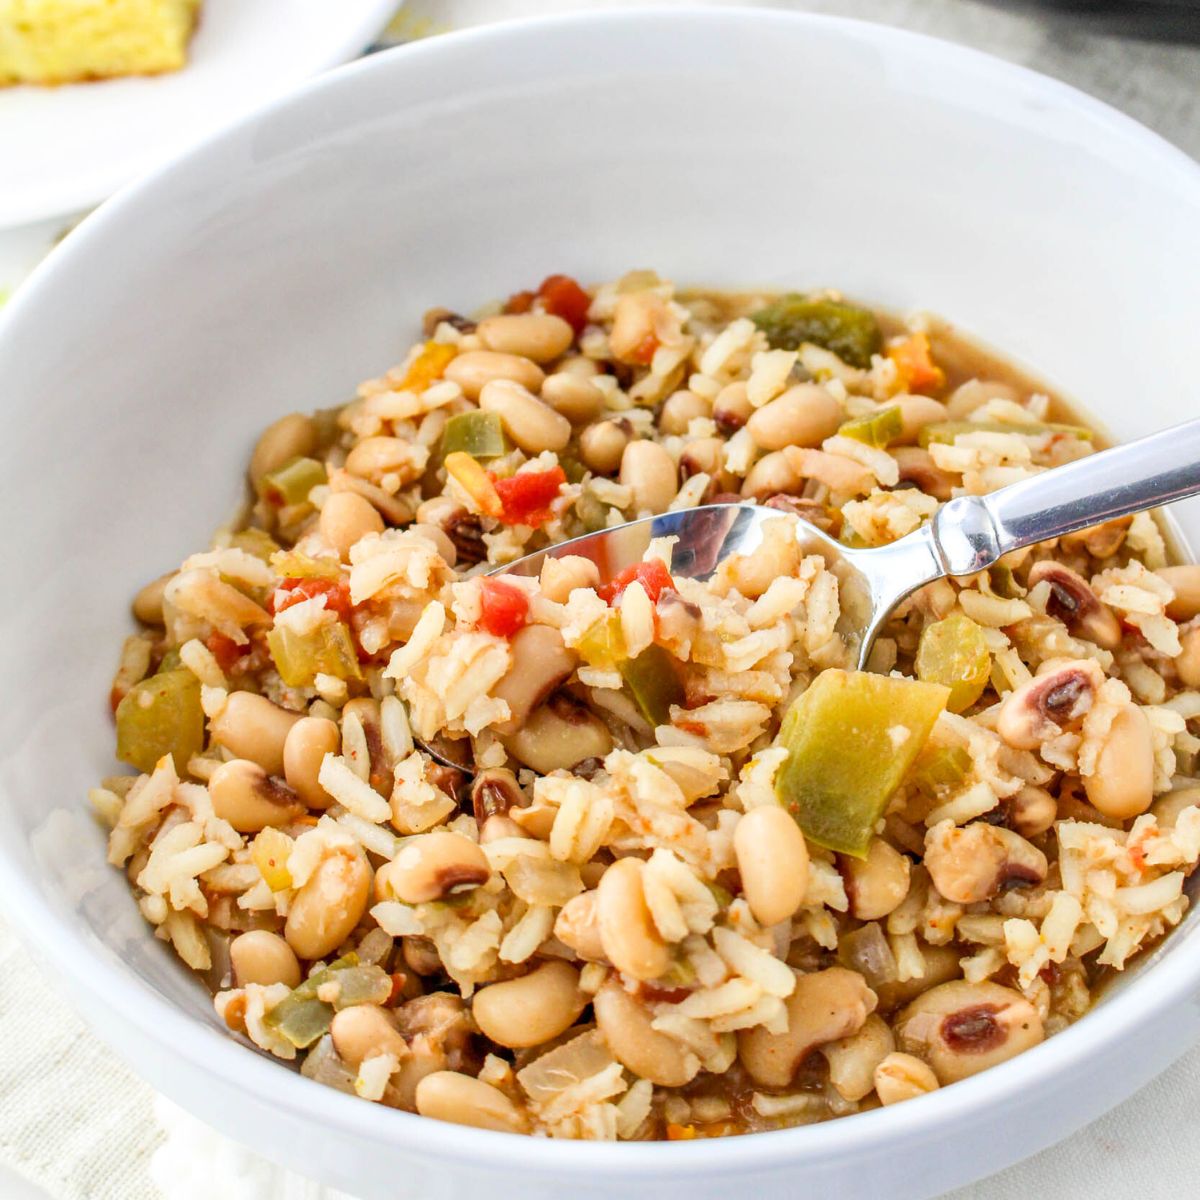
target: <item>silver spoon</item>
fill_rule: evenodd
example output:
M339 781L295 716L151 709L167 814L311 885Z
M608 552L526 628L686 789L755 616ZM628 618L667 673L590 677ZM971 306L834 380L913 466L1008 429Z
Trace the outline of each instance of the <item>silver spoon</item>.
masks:
M582 556L598 564L602 582L640 560L653 538L675 537L670 572L679 577L707 580L728 557L750 553L761 543L764 522L790 516L799 525L802 551L821 554L839 580L841 615L838 630L846 639L861 670L866 666L874 640L896 606L916 589L944 576L968 576L995 564L1006 553L1200 493L1200 420L1194 420L1124 445L1103 451L981 496L961 496L946 502L926 525L893 543L872 549L850 549L806 521L775 508L749 503L720 503L645 518L556 544L494 569L489 575L537 576L546 557Z

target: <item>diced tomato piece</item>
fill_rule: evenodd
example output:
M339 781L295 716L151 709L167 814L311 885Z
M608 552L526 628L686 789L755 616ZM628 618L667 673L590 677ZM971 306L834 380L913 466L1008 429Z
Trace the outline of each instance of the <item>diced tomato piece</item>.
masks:
M349 622L352 607L348 582L344 580L333 580L317 578L301 578L290 577L283 579L270 598L269 610L275 614L318 595L324 595L326 607L337 614L342 621Z
M527 621L529 605L526 595L518 586L500 579L485 578L482 582L480 628L494 636L508 638L513 636Z
M504 306L504 312L510 314L520 314L529 312L536 297L535 293L525 290L513 294L509 297Z
M546 278L539 287L538 294L546 311L561 318L571 325L577 336L587 324L587 314L590 303L590 297L576 281L568 276L557 274Z
M239 660L251 650L249 644L240 645L225 635L215 631L206 639L205 644L212 653L222 671L227 673L234 669Z
M663 562L657 558L648 562L639 563L624 569L598 590L599 596L611 605L615 605L629 584L635 581L640 583L652 603L656 603L664 590L674 589L674 582Z
M567 481L562 467L557 466L547 471L535 472L522 472L507 478L491 477L502 506L502 519L509 524L518 524L538 527L550 518L549 505L557 497L560 487Z

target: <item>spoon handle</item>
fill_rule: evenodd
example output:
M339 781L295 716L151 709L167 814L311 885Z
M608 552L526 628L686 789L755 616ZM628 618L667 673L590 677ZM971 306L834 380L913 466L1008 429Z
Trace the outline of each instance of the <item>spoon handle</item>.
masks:
M1200 420L1193 420L1122 446L1103 451L1011 485L987 495L957 497L943 506L934 521L934 540L947 575L967 575L993 565L1004 553L1200 493Z

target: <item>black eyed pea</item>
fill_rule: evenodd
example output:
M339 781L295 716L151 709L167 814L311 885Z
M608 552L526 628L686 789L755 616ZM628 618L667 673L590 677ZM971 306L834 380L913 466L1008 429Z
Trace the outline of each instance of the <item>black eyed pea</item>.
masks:
M557 452L566 448L571 436L570 422L519 384L504 380L496 380L485 385L480 395L479 404L482 411L496 413L505 431L515 444L528 454L535 455L547 450Z
M513 1049L525 1049L540 1045L559 1036L574 1023L588 1003L588 996L579 989L579 971L563 960L549 960L525 975L512 980L491 984L476 992L471 1011L482 1033L497 1044Z
M298 986L301 980L300 965L294 952L282 936L267 930L251 930L240 934L230 942L229 953L235 986L243 987L250 983L268 986L277 983L285 983L290 989Z
M831 1042L851 1036L859 1031L876 1007L876 997L859 973L839 966L797 976L795 990L787 1000L788 1030L775 1035L761 1026L738 1032L738 1054L742 1064L755 1082L764 1086L783 1088L790 1085L798 1068L813 1051Z
M514 837L520 838L528 836L524 830L514 821L509 817L497 814L487 818L479 827L479 845L486 845L499 840Z
M588 426L580 433L579 444L580 456L585 465L597 475L610 475L620 467L624 451L630 440L630 431L627 421L605 420Z
M492 380L510 380L535 393L541 389L545 376L540 367L529 359L515 355L483 350L465 352L456 356L445 369L444 378L459 385L466 397L471 400L478 400L483 387Z
M665 511L678 492L678 472L674 459L660 443L644 440L629 442L622 455L618 481L632 493L631 509L636 513L646 511L656 513Z
M388 436L371 436L358 441L346 457L345 468L350 475L377 483L388 475L396 475L402 484L413 482L420 474L414 454L412 443L407 439Z
M822 386L809 383L794 386L749 415L746 423L755 442L763 450L776 451L788 446L817 447L827 438L833 435L844 418L843 406Z
M340 734L336 721L321 717L302 717L292 725L286 736L283 751L283 771L285 780L309 808L325 809L334 801L317 780L325 754L338 754L340 747Z
M938 1089L939 1085L937 1077L930 1066L915 1056L899 1052L894 1052L887 1055L876 1068L874 1075L874 1088L881 1103L885 1106L919 1097Z
M1034 838L1048 831L1057 817L1057 800L1044 788L1033 785L1025 785L1014 795L1001 802L1007 826L1024 838Z
M323 959L334 951L349 937L366 910L371 895L372 871L364 855L335 853L322 860L309 878L293 897L284 928L284 937L300 959L311 960Z
M897 443L911 445L917 442L921 429L930 424L947 421L948 417L946 405L939 401L930 397L919 395L899 395L889 402L899 407L902 426L901 433L897 439Z
M1154 764L1153 738L1148 718L1138 705L1131 703L1122 706L1112 721L1099 752L1092 774L1082 777L1089 802L1104 815L1121 820L1128 819L1147 811L1153 800Z
M875 1074L879 1064L896 1048L891 1028L877 1015L871 1014L856 1033L826 1044L821 1051L828 1063L830 1083L844 1100L859 1101L866 1097L875 1087Z
M1200 688L1200 628L1194 628L1183 633L1180 639L1182 652L1173 660L1181 684L1190 689Z
M910 859L881 838L873 838L868 846L866 857L862 860L844 854L838 856L838 867L843 879L852 917L864 921L877 920L886 916L897 908L908 893L911 868Z
M754 463L746 476L741 489L742 497L760 500L779 493L791 494L800 492L805 482L782 451L773 451L765 455Z
M145 624L160 626L164 624L163 602L166 586L175 577L175 572L169 572L148 583L136 593L131 606L134 617Z
M239 833L256 833L269 826L283 826L303 815L305 810L296 793L282 781L270 775L257 763L249 760L234 759L218 766L208 781L208 789L215 815L229 822Z
M550 362L564 354L574 341L574 331L570 324L560 317L545 313L524 313L520 314L499 314L486 318L477 325L476 333L487 350L520 356L539 364Z
M525 804L524 795L513 772L505 768L487 768L477 771L471 784L470 791L473 814L480 829L493 817L506 817L510 810Z
M408 531L420 535L433 542L439 554L449 566L455 566L457 559L457 548L443 527L439 524L429 524L417 522L408 527Z
M419 1114L441 1120L488 1130L517 1133L524 1132L528 1124L519 1108L502 1092L493 1086L463 1073L451 1071L435 1071L421 1079L415 1090L415 1105Z
M529 624L518 631L511 641L512 662L508 672L492 689L492 695L508 704L511 716L506 720L492 724L495 732L502 736L514 733L523 725L530 713L571 676L578 661L576 653L566 647L559 631L547 625Z
M381 702L373 697L361 697L350 701L342 707L343 728L344 732L347 717L354 717L362 727L367 750L368 766L368 781L374 789L386 798L390 799L394 785L394 770L396 763L384 743L381 726Z
M889 1013L910 1002L924 992L960 976L962 971L960 956L957 947L950 945L934 946L918 941L918 948L923 960L924 970L922 975L910 980L883 983L878 986L877 993L880 1010Z
M569 373L584 378L593 378L601 373L599 365L592 359L582 354L573 354L566 357L558 364L556 374Z
M598 991L593 999L595 1018L600 1032L612 1053L621 1064L636 1075L662 1087L681 1087L690 1082L699 1071L701 1063L677 1040L652 1028L652 1014L615 979L611 977Z
M1018 833L1000 826L978 821L960 827L945 819L927 832L924 863L939 894L951 903L968 904L986 901L1012 886L1036 886L1045 881L1048 869L1046 856Z
M375 1005L359 1004L341 1010L334 1015L329 1030L337 1054L350 1069L357 1070L365 1059L380 1054L392 1054L399 1060L405 1059L409 1052L408 1044L398 1029L392 1014Z
M605 957L597 916L597 892L594 888L570 898L559 912L554 925L554 936L570 948L583 960L593 962L603 961Z
M1200 805L1200 786L1191 786L1178 788L1164 794L1157 798L1150 809L1161 829L1173 829L1180 815L1184 810Z
M209 727L212 740L224 747L237 757L258 763L269 775L284 775L283 753L288 734L302 714L289 711L254 693L243 691L232 692L219 714L210 721Z
M1190 620L1200 614L1200 564L1184 564L1159 569L1156 574L1170 585L1176 594L1173 599L1167 606L1167 615L1179 622Z
M667 318L666 301L654 291L642 290L625 293L619 296L615 306L609 340L610 349L614 357L623 362L643 365L647 360L646 345L654 346L659 340L658 331Z
M752 809L739 820L734 833L734 851L745 897L755 918L763 925L773 925L791 917L803 903L808 884L809 858L805 839L795 821L783 808L773 804L766 804Z
M383 532L384 523L378 512L366 499L354 492L344 491L330 493L321 509L318 524L322 539L332 548L336 550L341 561L349 561L349 549L363 537L369 534Z
M926 1061L942 1085L953 1083L1006 1060L1044 1040L1043 1023L1035 1007L1018 992L991 982L971 983L956 981L942 984L921 995L901 1012L895 1028L900 1049Z
M1063 564L1047 560L1042 560L1032 565L1027 580L1030 589L1045 581L1051 589L1047 601L1047 612L1063 621L1072 632L1110 651L1120 645L1122 634L1120 622L1110 608L1101 602L1086 580L1080 575Z
M776 578L789 575L798 567L801 553L792 522L784 518L767 522L763 526L763 539L760 545L748 554L731 556L722 566L722 579L748 598L756 598L765 593Z
M463 835L446 830L437 830L406 841L392 861L380 867L376 877L376 895L382 900L396 899L409 904L441 900L452 894L473 889L486 882L491 873L487 858L478 845Z
M1042 665L1037 675L1011 692L1002 703L995 728L1002 739L1016 749L1035 750L1046 740L1057 736L1066 728L1081 720L1090 708L1095 695L1104 682L1104 672L1094 660L1051 660Z
M712 411L712 417L720 432L727 437L732 435L745 426L754 410L748 398L747 384L743 381L737 381L727 385L719 392L714 401Z
M657 421L659 430L665 435L683 435L687 433L690 422L694 419L708 417L711 411L710 404L703 397L685 389L674 392L663 402Z
M585 706L562 692L532 711L520 729L502 740L509 754L519 762L540 774L547 774L558 769L568 769L589 758L603 759L613 747L612 735L603 722Z
M957 481L955 477L937 467L929 451L917 446L896 446L889 451L899 467L899 482L913 484L922 491L940 500L950 500Z
M599 882L596 907L600 936L605 956L618 969L636 980L651 980L658 978L669 968L671 959L669 950L653 922L645 897L642 876L644 865L640 859L628 857L616 860L606 871Z
M977 409L992 399L1002 399L1018 403L1021 395L1012 385L994 380L972 379L957 387L946 402L947 414L951 420L961 420L966 418Z
M546 378L541 390L541 399L574 425L584 424L601 415L605 407L604 392L586 377L573 371L560 371Z
M282 417L269 426L261 435L251 457L248 473L252 486L257 489L265 476L277 470L294 458L310 456L316 448L318 441L316 426L310 417L294 412Z
M561 557L547 557L542 564L539 581L541 593L544 597L556 603L565 603L573 591L580 588L598 587L600 582L599 568L592 560L578 555L568 555Z
M683 477L688 478L700 472L715 477L724 471L723 449L725 444L722 438L714 438L699 438L688 443L681 453L679 466Z

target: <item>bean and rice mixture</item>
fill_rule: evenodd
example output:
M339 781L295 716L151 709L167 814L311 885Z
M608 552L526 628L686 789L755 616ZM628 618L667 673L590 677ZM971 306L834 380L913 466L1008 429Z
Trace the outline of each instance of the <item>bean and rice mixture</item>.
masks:
M1200 851L1200 739L1200 566L1171 566L1156 522L1144 514L1018 553L975 578L929 584L898 610L873 651L872 673L856 673L838 631L838 580L796 540L796 513L856 546L880 545L914 530L953 494L985 492L1092 452L1092 438L1052 401L927 317L900 324L826 292L781 297L680 292L648 271L588 291L559 275L472 320L436 309L405 359L339 409L281 418L262 435L248 468L255 499L243 518L134 599L141 630L126 641L112 691L119 757L141 773L110 778L89 794L148 922L214 990L216 1010L232 1031L311 1078L380 1104L481 1127L572 1139L693 1139L808 1123L913 1098L1013 1056L1084 1015L1104 979L1181 920ZM579 557L547 561L539 578L488 579L483 572L547 544L644 515L742 496L782 510L759 551L727 563L708 584L671 576L669 542L611 581Z

